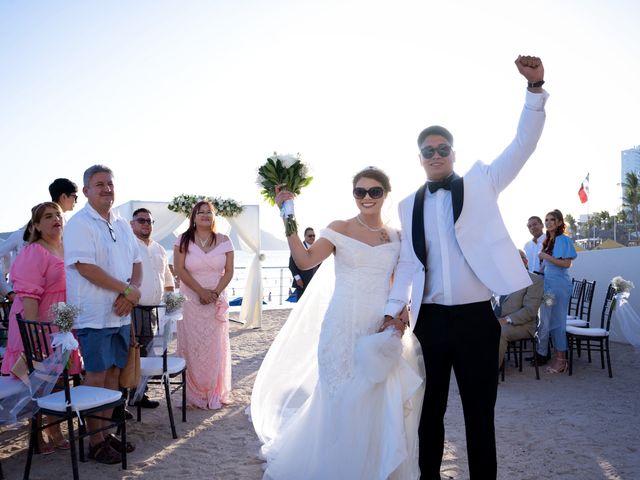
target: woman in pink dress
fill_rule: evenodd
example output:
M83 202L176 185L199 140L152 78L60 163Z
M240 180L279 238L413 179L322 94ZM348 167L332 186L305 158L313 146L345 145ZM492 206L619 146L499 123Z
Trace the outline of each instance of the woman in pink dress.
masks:
M23 351L23 347L16 319L18 312L23 318L31 320L49 321L49 309L52 304L66 301L66 282L62 242L63 224L62 211L56 203L46 201L33 209L32 228L29 245L21 250L10 270L10 276L16 295L10 313L7 347L1 370L2 374L9 374ZM59 425L46 430L52 438L53 445L44 442L39 446L42 453L52 453L54 448L69 449L68 441L63 439ZM81 359L78 349L71 354L70 374L80 374L82 367ZM53 327L53 331L57 331L57 327Z
M198 408L207 409L217 409L229 401L231 386L231 366L228 321L228 302L225 288L233 277L234 261L233 245L227 236L215 232L215 209L210 202L200 201L192 209L189 228L177 241L174 248L174 266L181 283L181 290L186 298L183 308L183 320L177 323L178 354L187 361L187 403Z

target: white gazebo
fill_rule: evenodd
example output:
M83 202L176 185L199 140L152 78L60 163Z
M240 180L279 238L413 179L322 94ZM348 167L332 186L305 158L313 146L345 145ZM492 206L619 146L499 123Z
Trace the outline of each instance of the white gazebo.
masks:
M260 240L259 205L243 205L243 212L239 215L231 218L219 217L215 218L219 233L229 234L233 230L240 240L239 248L254 255L247 269L247 276L239 319L245 328L260 328L261 324L263 289L260 259ZM169 202L132 200L113 208L119 215L126 219L131 219L134 211L140 208L145 208L152 212L154 222L153 238L165 248L171 259L173 255L173 246L178 235L187 228L188 219L181 214L168 210Z

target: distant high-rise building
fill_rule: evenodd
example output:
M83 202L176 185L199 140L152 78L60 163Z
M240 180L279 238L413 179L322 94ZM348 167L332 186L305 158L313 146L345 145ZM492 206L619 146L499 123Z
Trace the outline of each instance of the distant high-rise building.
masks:
M627 172L636 172L636 174L640 174L640 146L636 146L632 148L621 152L621 183L625 183Z

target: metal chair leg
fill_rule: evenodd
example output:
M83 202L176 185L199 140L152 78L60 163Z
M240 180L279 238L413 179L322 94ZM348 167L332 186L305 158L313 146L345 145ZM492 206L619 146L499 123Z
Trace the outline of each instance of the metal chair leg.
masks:
M170 423L173 438L177 440L177 435L172 408L170 387L169 380L168 376L163 376L163 380L162 380L164 387L167 406Z

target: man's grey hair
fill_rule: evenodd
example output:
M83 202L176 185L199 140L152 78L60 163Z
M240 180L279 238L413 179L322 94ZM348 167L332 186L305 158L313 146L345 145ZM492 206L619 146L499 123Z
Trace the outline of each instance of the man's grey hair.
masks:
M83 177L83 183L85 187L89 186L92 176L98 173L109 173L113 178L113 171L109 167L102 165L98 164L90 167L84 172Z

